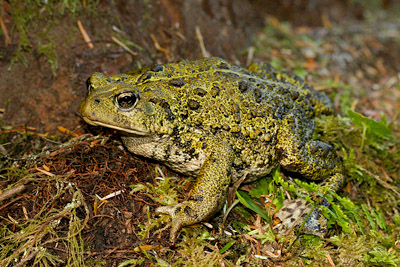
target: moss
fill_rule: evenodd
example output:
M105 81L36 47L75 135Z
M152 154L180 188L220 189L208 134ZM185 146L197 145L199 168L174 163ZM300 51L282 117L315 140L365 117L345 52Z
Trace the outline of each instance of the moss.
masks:
M10 0L10 4L12 12L12 32L16 34L17 44L15 49L11 58L9 70L11 70L12 66L18 62L23 64L28 67L27 55L37 53L44 56L50 64L53 75L55 76L58 65L58 61L57 48L53 37L50 33L53 26L57 23L59 19L67 13L76 16L84 12L91 14L95 12L98 0L89 0L85 1L75 0L61 1L63 0L43 1L32 1ZM37 31L41 34L34 35ZM82 3L86 3L84 7Z

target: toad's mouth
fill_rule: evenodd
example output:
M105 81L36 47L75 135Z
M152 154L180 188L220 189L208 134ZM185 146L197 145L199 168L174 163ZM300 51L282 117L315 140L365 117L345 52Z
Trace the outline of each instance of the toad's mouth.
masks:
M124 128L114 125L90 119L86 117L83 117L83 118L88 124L96 126L100 126L117 130L122 132L131 134L135 135L144 136L149 134L149 131L144 129L130 129Z

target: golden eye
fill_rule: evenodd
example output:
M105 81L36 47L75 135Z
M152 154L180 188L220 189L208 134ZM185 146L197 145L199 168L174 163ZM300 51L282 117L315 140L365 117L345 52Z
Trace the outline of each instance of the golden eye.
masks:
M117 95L116 98L116 103L121 111L129 111L133 109L137 103L139 99L137 95L133 92L127 91L129 92L123 92Z

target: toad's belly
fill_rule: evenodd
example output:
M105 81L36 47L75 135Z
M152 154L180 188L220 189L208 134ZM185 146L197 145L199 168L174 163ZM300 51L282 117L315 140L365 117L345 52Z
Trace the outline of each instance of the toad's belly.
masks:
M151 140L144 138L121 137L127 148L134 154L159 161L173 170L184 175L193 176L193 177L197 176L207 157L205 153L200 152L186 153L180 147L170 145L167 139L163 140L161 139ZM232 173L232 182L235 182L241 178L246 174L245 182L253 181L269 174L278 164L273 162L270 158L270 156L259 154L258 157L260 159L245 163L242 161L242 157L234 157L231 173ZM263 165L259 163L263 161Z

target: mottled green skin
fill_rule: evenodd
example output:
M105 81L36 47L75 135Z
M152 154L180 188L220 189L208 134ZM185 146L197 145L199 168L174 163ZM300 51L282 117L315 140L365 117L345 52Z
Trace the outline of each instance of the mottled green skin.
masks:
M247 69L232 65L219 58L206 58L196 61L184 61L146 68L125 74L114 75L108 77L100 73L94 73L88 80L89 95L82 103L80 109L82 116L88 123L118 129L123 133L122 139L127 148L133 153L160 161L178 172L198 177L189 200L174 206L157 208L157 212L171 214L172 220L171 241L175 241L180 228L206 219L220 209L224 202L229 184L239 179L248 171L247 182L266 175L279 165L289 171L299 173L305 177L314 180L327 180L326 185L336 191L342 184L341 164L331 146L325 143L311 139L314 128L314 118L324 114L332 114L332 105L327 96L317 91L295 76L274 70L267 64L253 64ZM134 106L120 107L117 100L123 92L133 92L138 99Z

